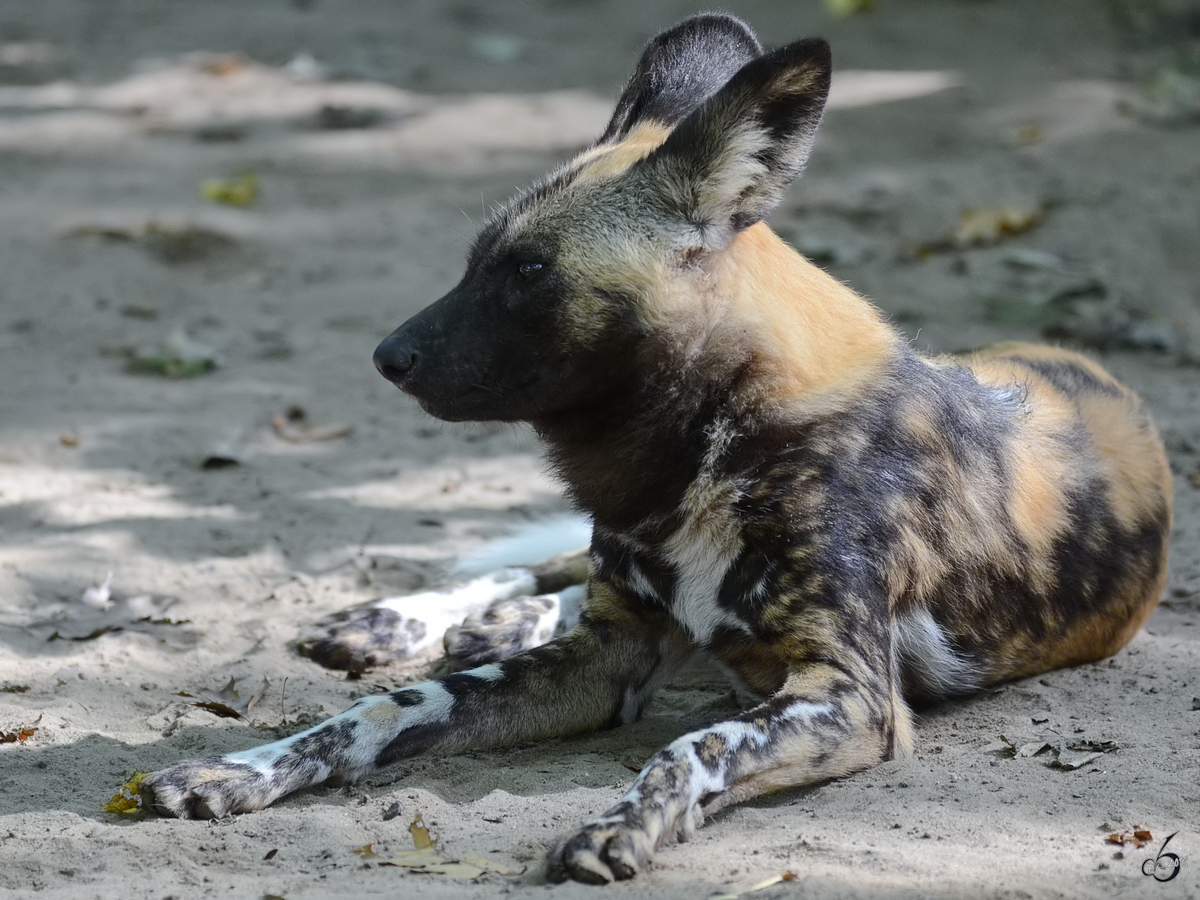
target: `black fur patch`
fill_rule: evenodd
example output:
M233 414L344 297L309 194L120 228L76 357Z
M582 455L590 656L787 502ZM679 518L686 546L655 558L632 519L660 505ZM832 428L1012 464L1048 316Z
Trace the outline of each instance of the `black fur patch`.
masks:
M745 64L760 55L762 48L754 34L744 23L732 16L723 14L705 14L695 16L658 35L650 41L618 101L613 115L597 144L619 141L638 123L650 118L667 126L674 126L720 88Z

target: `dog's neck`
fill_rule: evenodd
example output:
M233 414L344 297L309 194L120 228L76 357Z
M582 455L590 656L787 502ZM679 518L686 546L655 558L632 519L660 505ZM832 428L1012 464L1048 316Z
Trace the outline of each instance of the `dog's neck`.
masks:
M697 277L704 296L694 298L697 313L675 334L651 338L629 360L630 382L592 404L532 423L546 443L550 462L578 505L612 530L628 531L649 522L670 520L689 484L696 478L718 430L722 441L757 446L762 454L779 441L794 442L812 422L850 408L905 347L868 302L796 253L762 224L746 230Z
M631 532L671 518L687 486L692 482L706 454L711 426L721 415L727 384L722 380L709 380L701 369L683 373L669 373L641 384L639 389L616 400L611 397L582 409L574 410L533 423L546 445L548 459L576 505L612 531Z

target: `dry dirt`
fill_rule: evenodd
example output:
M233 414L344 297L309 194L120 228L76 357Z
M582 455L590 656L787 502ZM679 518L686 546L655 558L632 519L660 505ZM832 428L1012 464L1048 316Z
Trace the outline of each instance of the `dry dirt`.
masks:
M677 734L729 712L726 689L706 671L668 687L643 722L616 732L512 750L404 763L356 787L307 791L256 815L190 823L100 810L125 777L189 756L246 748L343 709L353 697L417 680L426 663L372 672L357 682L314 666L291 648L306 625L332 610L437 580L441 566L517 522L564 509L527 430L433 422L375 374L368 359L379 338L452 285L483 209L593 137L645 38L694 8L623 0L295 1L7 0L0 11L0 731L35 725L32 737L0 746L0 892L15 897L599 896L598 888L540 885L535 866L551 838L617 797L640 761ZM1197 897L1200 889L1200 446L1200 129L1139 87L1176 64L1188 41L1187 3L962 0L879 0L875 12L835 19L820 2L729 2L770 44L817 32L831 39L843 78L808 173L773 221L784 235L876 301L919 346L941 350L1037 334L1044 324L1083 338L1154 407L1176 471L1177 520L1166 600L1142 634L1112 660L1019 683L921 714L917 756L846 779L730 809L613 896L696 898L743 891L776 874L796 873L760 897ZM369 843L384 857L412 846L407 825L419 811L450 854L474 853L529 873L465 881L370 864L351 852ZM1043 209L1041 225L986 248L936 247L967 208ZM220 367L189 379L128 372L130 357L174 334L213 351ZM1000 737L1022 746L1041 738L1118 746L1075 771L1053 766L1054 752L1012 757ZM244 698L270 680L249 721L215 717L177 694L217 693L233 677ZM353 426L349 436L301 444L283 439L270 422L296 406L314 428ZM204 199L201 182L253 172L259 197L245 208ZM1165 884L1141 873L1171 832L1182 874ZM113 609L91 612L80 595L112 571ZM1105 841L1137 823L1154 834L1143 849Z

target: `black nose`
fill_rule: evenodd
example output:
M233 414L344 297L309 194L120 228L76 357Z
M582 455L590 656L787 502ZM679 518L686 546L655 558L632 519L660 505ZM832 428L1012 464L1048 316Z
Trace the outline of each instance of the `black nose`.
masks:
M373 364L383 377L400 387L418 363L418 353L401 337L393 333L383 340L376 349L373 355Z

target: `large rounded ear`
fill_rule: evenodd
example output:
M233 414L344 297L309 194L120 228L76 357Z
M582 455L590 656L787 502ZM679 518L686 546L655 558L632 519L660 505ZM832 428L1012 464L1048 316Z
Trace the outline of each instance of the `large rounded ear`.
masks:
M733 234L763 219L777 206L787 185L800 174L809 156L827 98L831 74L831 56L828 44L820 39L805 39L778 49L747 63L717 92L679 124L660 147L638 165L639 176L671 215L696 232L698 248L714 249L728 243Z
M744 64L758 56L762 49L753 32L740 20L725 14L701 14L692 17L661 33L650 41L619 99L612 117L597 144L619 141L635 126L647 120L653 120L667 127L675 126L729 80Z

